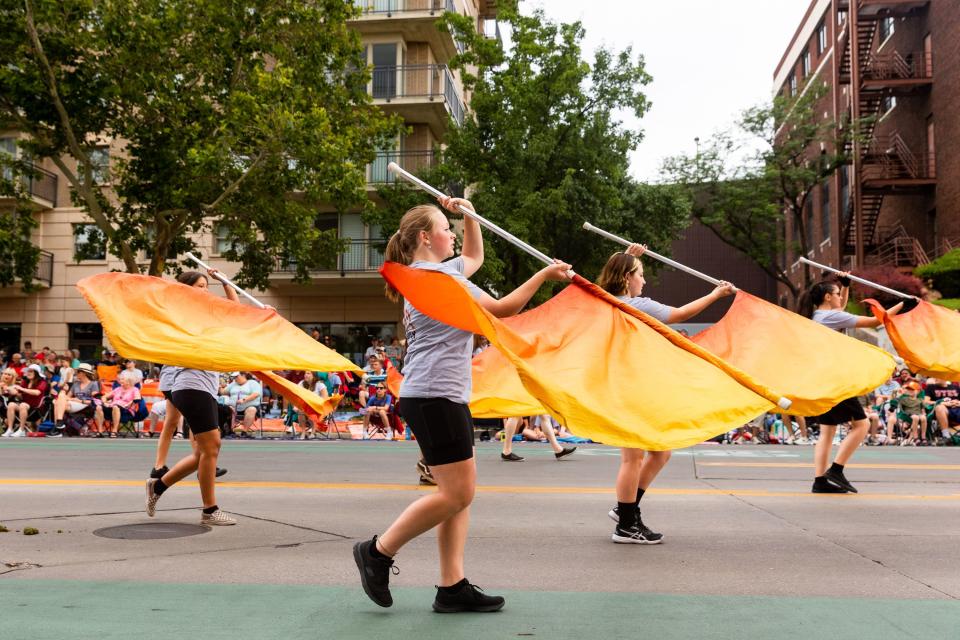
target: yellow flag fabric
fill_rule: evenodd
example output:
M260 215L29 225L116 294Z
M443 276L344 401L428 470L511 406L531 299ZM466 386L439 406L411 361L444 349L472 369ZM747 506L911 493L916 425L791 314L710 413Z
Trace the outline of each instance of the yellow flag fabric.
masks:
M895 348L912 372L928 376L960 383L960 313L923 301L915 308L908 312L890 317L876 300L864 300L870 307L875 316L882 321Z
M524 314L511 326L487 313L457 281L442 273L415 269L387 262L380 272L416 309L446 324L486 336L513 366L530 397L576 435L615 446L661 451L692 445L736 427L773 408L779 396L675 332L627 306L582 278L546 303Z
M769 386L783 392L793 403L788 413L803 416L821 415L844 399L868 393L887 381L895 368L895 360L883 350L830 329L808 319L742 291L738 291L731 307L721 320L709 328L693 336L693 341Z
M316 341L274 311L236 303L197 288L149 276L121 273L105 273L82 279L76 286L97 314L112 345L124 357L191 368L220 371L243 370L253 371L276 370L351 371L360 373L361 369L345 358Z
M524 387L516 368L499 349L490 347L474 357L472 364L472 393L469 407L473 418L498 418L542 415L548 413L541 404ZM527 314L522 314L514 318L520 318Z
M315 422L319 423L327 415L336 409L342 397L341 395L332 395L325 399L313 392L289 380L269 371L253 371L254 375L262 382L281 395Z

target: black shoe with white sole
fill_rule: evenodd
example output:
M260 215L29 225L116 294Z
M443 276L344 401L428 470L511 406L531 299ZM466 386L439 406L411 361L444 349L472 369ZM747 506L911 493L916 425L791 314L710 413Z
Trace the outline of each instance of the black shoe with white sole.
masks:
M460 584L458 590L451 592L442 588L438 588L436 597L433 606L434 611L441 613L472 612L493 612L501 610L505 604L505 599L500 596L488 596L478 587L464 579Z
M633 526L622 530L618 524L612 536L613 542L624 544L644 544L648 545L661 543L663 539L663 535L649 529L643 522L638 511L636 521Z

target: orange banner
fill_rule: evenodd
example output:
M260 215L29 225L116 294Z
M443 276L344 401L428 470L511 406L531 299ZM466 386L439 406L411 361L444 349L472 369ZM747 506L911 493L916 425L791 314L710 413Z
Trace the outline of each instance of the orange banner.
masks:
M882 321L895 348L911 371L927 376L960 383L960 313L921 300L915 309L891 317L875 299L864 300L876 317Z
M820 415L843 400L871 392L889 379L895 368L894 359L883 350L825 327L804 317L739 290L731 307L721 320L709 328L693 336L693 341L769 386L782 391L794 403L787 412L792 415L809 416Z
M336 409L342 397L341 395L334 395L327 398L323 398L315 393L287 379L269 371L254 371L253 374L263 383L269 386L272 390L281 395L316 423L322 422L325 417Z
M528 397L514 399L542 407L575 434L610 445L655 450L666 450L692 445L736 427L771 409L780 396L675 332L627 306L582 278L543 305L503 322L485 311L457 281L442 273L414 269L393 263L385 263L380 273L418 310L446 324L486 336L505 358L518 377ZM486 382L474 379L480 390ZM495 366L486 375L498 375Z

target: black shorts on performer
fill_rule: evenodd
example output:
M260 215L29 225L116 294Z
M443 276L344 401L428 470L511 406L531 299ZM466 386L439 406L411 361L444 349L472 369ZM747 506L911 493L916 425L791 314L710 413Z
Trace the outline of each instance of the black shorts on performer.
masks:
M867 418L864 410L856 396L842 401L823 414L812 418L811 422L822 425L833 426L858 420L863 420Z
M442 465L471 459L474 455L474 428L471 414L466 404L456 403L445 398L400 398L400 412L412 431L423 454L424 460L428 466Z
M218 412L218 405L216 399L207 392L193 389L172 390L170 401L183 416L184 420L184 431L189 424L189 430L195 435L219 429Z

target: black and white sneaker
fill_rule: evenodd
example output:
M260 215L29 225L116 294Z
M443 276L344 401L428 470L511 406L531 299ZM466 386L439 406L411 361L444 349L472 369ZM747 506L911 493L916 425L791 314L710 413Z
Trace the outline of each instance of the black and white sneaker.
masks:
M434 611L440 613L473 612L493 612L501 610L505 604L505 599L500 596L488 596L480 588L464 579L459 589L453 593L438 588L436 597L433 606Z
M355 544L353 550L355 561L360 572L361 580L364 591L372 601L382 607L389 607L394 603L389 589L389 579L391 572L395 575L399 572L392 559L386 560L375 557L371 554L372 545L376 544L377 537L375 536L370 540L362 541Z
M49 438L59 438L63 437L63 433L61 430L53 429L48 432L47 431L46 437Z
M846 479L842 471L836 471L832 469L828 469L824 475L825 478L831 483L846 491L853 493L858 493L857 489Z
M423 460L419 460L416 465L416 468L419 475L419 483L423 485L434 486L437 484L429 468Z
M654 532L644 525L638 511L636 523L627 529L621 529L618 524L612 536L613 542L624 544L644 544L646 545L659 544L663 541L663 535L659 533Z

